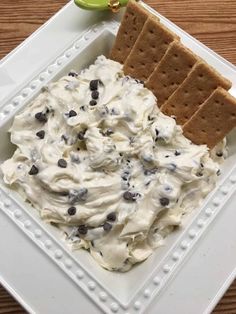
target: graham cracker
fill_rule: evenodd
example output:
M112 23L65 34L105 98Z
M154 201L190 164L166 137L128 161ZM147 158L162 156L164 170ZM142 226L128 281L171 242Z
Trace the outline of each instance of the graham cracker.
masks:
M184 124L183 131L184 135L191 140L194 144L205 144L211 149L220 141L225 137L227 133L231 131L236 125L236 99L225 90L219 86L204 103L199 109L185 125Z
M199 59L195 54L185 47L178 41L175 41L170 44L168 49L163 57L150 76L146 82L145 85L148 89L152 91L157 98L158 102L157 103L160 108L163 104L178 87L184 80L195 64Z
M125 74L144 81L148 78L164 55L169 46L169 44L175 40L179 39L178 37L158 21L156 17L151 16L146 21L140 34L135 43L135 44L125 62L123 70Z
M129 0L122 20L116 38L115 42L113 46L110 54L110 58L114 60L123 64L130 52L138 36L142 29L144 24L147 19L151 14L146 10L138 3L134 0Z
M222 87L227 90L231 87L231 82L223 77L210 66L202 61L198 61L194 66L191 71L183 82L169 98L166 102L162 105L161 110L164 114L171 115L175 116L177 123L181 125L185 124L199 108L199 107L211 94L217 87Z

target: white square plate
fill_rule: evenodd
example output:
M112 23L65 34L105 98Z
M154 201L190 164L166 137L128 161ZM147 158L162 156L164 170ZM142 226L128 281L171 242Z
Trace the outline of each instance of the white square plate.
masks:
M36 313L98 313L102 311L106 313L198 313L209 312L235 276L236 260L236 232L235 227L236 213L233 205L236 200L236 154L235 131L228 136L229 148L229 156L224 165L216 188L205 200L203 206L192 213L185 219L183 228L171 234L166 240L166 245L160 248L147 260L126 273L112 273L103 269L84 251L71 252L61 240L57 230L41 221L36 211L26 204L0 181L0 280L25 307L29 312ZM118 28L120 16L104 13L81 11L71 1L44 26L4 59L0 62L0 162L11 156L13 150L7 131L15 114L40 92L42 86L64 75L71 69L79 70L91 64L99 54L108 54ZM159 16L162 22L180 36L183 43L234 83L230 92L236 96L236 68L151 9L145 4L146 8Z

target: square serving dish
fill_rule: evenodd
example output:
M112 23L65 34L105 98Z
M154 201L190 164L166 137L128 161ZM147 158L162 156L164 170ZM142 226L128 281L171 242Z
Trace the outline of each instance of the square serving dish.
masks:
M236 200L236 132L232 131L228 137L229 156L223 165L221 175L214 190L205 200L202 206L187 216L183 222L183 227L168 236L163 247L157 249L152 256L126 273L111 273L101 268L85 250L71 252L55 228L43 222L39 217L36 210L24 203L18 195L9 189L0 180L0 249L2 257L0 263L0 280L30 313L73 313L80 306L79 313L169 313L208 313L212 308L235 276L236 262L236 233L235 229L236 213L233 205ZM0 62L0 163L10 157L14 149L7 132L15 115L36 96L44 85L61 77L73 69L78 71L93 63L96 57L104 53L107 57L119 25L120 15L82 11L71 2L52 19L18 48ZM148 6L143 4L149 10L160 17L161 22L181 37L182 42L193 51L204 59L232 82L231 94L236 96L236 67L231 64L194 39Z

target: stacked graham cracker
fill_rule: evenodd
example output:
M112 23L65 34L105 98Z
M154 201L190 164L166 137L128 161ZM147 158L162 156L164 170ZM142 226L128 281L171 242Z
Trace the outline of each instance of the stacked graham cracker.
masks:
M119 29L110 57L114 60L123 64L123 69L125 74L140 80L144 81L146 87L152 91L157 98L157 103L163 113L174 117L177 123L181 125L185 136L193 142L197 144L205 144L211 149L220 141L236 126L236 99L227 92L231 86L231 82L226 79L203 60L183 45L178 37L161 23L158 18L149 12L140 4L134 0L130 0Z

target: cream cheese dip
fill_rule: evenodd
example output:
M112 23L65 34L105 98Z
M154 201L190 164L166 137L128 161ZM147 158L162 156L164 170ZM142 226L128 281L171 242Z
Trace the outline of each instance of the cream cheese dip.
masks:
M177 226L181 224L182 216L197 207L208 193L214 188L219 169L219 163L223 160L225 142L220 143L210 154L206 145L197 146L183 136L181 127L177 125L174 119L161 113L158 107L156 98L140 81L124 76L121 64L101 56L87 69L78 74L73 71L66 76L44 88L41 94L16 116L10 130L11 140L17 148L12 158L4 162L1 167L5 183L18 192L39 211L41 218L47 222L54 223L62 229L67 239L74 249L87 248L99 264L109 270L127 271L133 264L143 261L159 246L163 243L163 239Z

